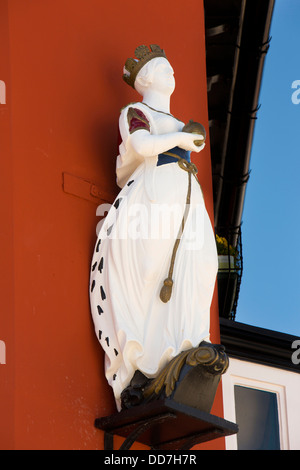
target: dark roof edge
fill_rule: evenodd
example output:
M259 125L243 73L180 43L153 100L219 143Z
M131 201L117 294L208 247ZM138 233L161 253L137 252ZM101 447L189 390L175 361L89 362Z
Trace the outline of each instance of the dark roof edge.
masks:
M300 373L300 364L294 364L292 357L296 350L292 347L294 340L300 340L300 338L287 334L245 324L221 318L220 319L220 332L222 345L224 345L229 356L248 361L262 364Z
M264 32L262 38L262 45L264 44L266 49L266 53L262 53L262 57L258 64L256 85L254 90L252 110L259 109L259 99L263 77L264 67L265 60L269 45L270 38L269 36L273 15L274 8L275 4L275 0L268 0L268 5L266 15L266 19ZM248 142L245 151L245 161L244 172L242 176L249 174L250 161L253 141L255 124L255 120L252 119L249 124L249 129ZM236 210L237 214L236 217L235 226L239 226L241 224L244 206L246 187L246 185L242 185L241 191L238 204Z
M223 175L223 180L234 179L244 183L236 185L229 184L222 187L220 196L221 204L216 208L215 219L215 226L220 227L230 226L235 227L240 226L243 214L246 186L248 179L251 153L256 116L266 54L262 49L268 49L268 41L274 7L275 0L247 0L243 28L239 66L236 80L232 111L242 112L248 110L250 114L245 113L241 118L235 119L231 118L231 123L226 153L226 163ZM260 27L257 33L258 26L254 27L255 21L259 21ZM248 34L252 27L252 36ZM250 110L256 115L251 115Z

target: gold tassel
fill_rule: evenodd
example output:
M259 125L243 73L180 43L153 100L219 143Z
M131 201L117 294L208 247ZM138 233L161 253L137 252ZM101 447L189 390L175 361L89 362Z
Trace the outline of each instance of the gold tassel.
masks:
M164 284L160 292L160 298L162 301L162 302L166 303L170 300L172 292L173 280L169 277L164 280Z

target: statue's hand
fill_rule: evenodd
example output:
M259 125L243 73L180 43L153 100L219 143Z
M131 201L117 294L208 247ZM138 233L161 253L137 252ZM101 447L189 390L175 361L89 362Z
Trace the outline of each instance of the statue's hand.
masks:
M130 135L130 142L132 147L136 153L144 157L151 157L167 151L177 146L188 151L199 152L205 147L205 143L197 147L197 143L204 141L203 135L183 132L176 132L167 134L153 135L147 131L142 129Z
M181 132L180 135L180 141L178 145L181 148L188 151L199 153L200 151L204 149L205 145L204 136L200 134ZM199 141L204 143L199 145Z

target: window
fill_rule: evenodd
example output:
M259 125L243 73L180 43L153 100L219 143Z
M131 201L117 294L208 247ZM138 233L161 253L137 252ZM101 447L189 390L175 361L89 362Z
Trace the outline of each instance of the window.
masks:
M234 388L234 393L236 413L236 419L239 425L239 432L237 436L237 444L238 450L280 450L280 442L278 412L277 397L276 393L258 389L235 385Z
M274 448L284 450L300 450L300 396L299 392L300 386L300 373L234 358L230 358L229 368L222 378L223 403L224 407L224 418L239 425L239 432L235 435L226 437L226 450L238 450L248 445L259 448ZM252 435L251 440L247 433Z

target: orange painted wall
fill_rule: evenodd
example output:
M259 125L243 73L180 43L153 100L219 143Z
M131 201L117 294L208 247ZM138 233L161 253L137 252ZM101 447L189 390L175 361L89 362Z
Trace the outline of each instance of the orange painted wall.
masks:
M119 108L139 98L121 79L123 63L139 44L159 43L165 49L176 74L176 86L171 111L183 120L198 119L208 128L206 86L203 3L198 0L190 0L186 6L180 1L164 2L154 0L149 4L136 5L122 0L107 2L96 0L0 0L1 50L0 78L7 84L7 105L0 104L1 170L1 238L2 246L0 339L5 341L7 348L7 364L0 366L0 449L103 449L103 433L92 426L96 417L107 415L115 411L114 400L103 375L103 354L94 334L89 308L88 286L90 261L96 238L96 208L100 201L113 200L118 190L115 181L115 159L117 155L117 131ZM205 150L195 158L210 215L213 216L209 142ZM215 296L212 311L212 341L219 342L217 300ZM222 397L219 389L212 412L222 417ZM224 439L218 439L204 448L224 448Z

